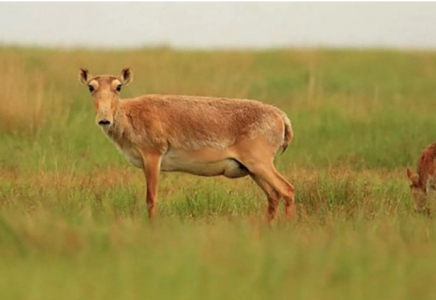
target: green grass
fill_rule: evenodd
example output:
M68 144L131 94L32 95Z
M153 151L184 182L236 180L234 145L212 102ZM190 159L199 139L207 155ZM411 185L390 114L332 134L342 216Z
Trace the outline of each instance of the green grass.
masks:
M125 51L43 50L0 47L0 65L5 72L4 80L0 81L0 299L351 299L431 299L436 291L435 282L436 225L433 219L413 213L405 169L415 165L423 148L436 139L436 125L433 108L436 101L436 52L289 50L254 52L193 52L152 49ZM285 153L276 158L276 166L296 186L297 218L290 223L280 218L272 227L265 223L266 198L250 179L202 178L184 174L163 174L160 182L157 221L148 223L145 205L145 185L142 172L130 166L94 124L94 110L86 88L77 81L78 67L86 67L94 74L116 74L125 66L131 66L135 80L122 91L124 97L150 93L199 95L257 99L278 106L288 114L293 124L295 139Z

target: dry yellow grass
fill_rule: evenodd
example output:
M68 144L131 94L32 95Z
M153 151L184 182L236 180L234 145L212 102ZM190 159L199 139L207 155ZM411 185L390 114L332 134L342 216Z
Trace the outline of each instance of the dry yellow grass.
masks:
M0 126L3 131L10 132L23 130L28 131L34 131L40 125L44 118L43 112L44 84L44 79L42 74L30 74L26 73L22 62L18 61L13 62L7 61L0 67L5 70L3 78L0 82Z

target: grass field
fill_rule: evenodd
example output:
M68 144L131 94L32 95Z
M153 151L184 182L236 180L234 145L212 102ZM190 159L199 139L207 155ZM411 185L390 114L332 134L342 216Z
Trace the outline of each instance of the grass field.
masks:
M413 213L405 168L415 166L423 147L436 140L436 52L413 52L336 50L240 52L186 52L158 49L103 52L30 49L3 47L0 51L0 65L3 75L0 84L0 299L432 299L436 291L436 224L433 219ZM281 218L271 227L265 223L266 201L262 192L248 179L203 178L182 174L163 174L160 182L158 216L155 223L148 224L145 203L145 184L141 171L130 166L94 124L94 111L88 91L77 81L78 67L87 67L94 74L117 74L125 65L132 68L135 81L121 93L125 97L149 93L201 95L256 99L276 105L288 114L293 124L295 137L287 152L277 157L276 165L296 187L297 217L292 223Z

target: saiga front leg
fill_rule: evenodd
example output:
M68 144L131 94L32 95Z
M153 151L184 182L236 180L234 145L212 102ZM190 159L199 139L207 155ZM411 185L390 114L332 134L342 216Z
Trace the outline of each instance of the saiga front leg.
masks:
M154 150L142 150L141 153L143 161L143 169L146 180L147 192L146 203L147 201L148 214L150 221L154 217L156 210L156 206L159 176L161 160L161 154Z

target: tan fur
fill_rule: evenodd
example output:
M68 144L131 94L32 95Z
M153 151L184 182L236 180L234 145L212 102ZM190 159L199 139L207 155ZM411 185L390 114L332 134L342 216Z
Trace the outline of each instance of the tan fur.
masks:
M99 84L97 80L91 80L88 85L93 87L96 92L99 88Z
M429 209L429 205L427 197L429 193L435 189L434 184L434 178L436 174L436 142L435 142L424 149L419 159L417 173L412 172L410 169L407 169L407 176L411 182L410 186L413 199L414 210L422 212L430 213Z
M284 151L293 137L291 124L285 113L273 106L252 100L170 95L145 95L137 98L120 100L116 88L120 83L125 84L132 80L132 74L129 68L124 68L118 77L112 76L104 76L90 77L89 72L80 71L80 81L89 84L96 81L99 88L92 92L97 112L97 123L110 122L102 126L103 131L116 145L132 164L144 170L147 182L152 181L157 185L159 171L178 171L204 176L216 176L221 175L231 178L235 178L250 175L266 194L269 202L268 219L272 220L276 213L278 200L283 196L286 206L286 214L289 218L294 212L294 188L274 168L273 157L281 147ZM156 198L157 186L147 184L149 213L153 217Z

